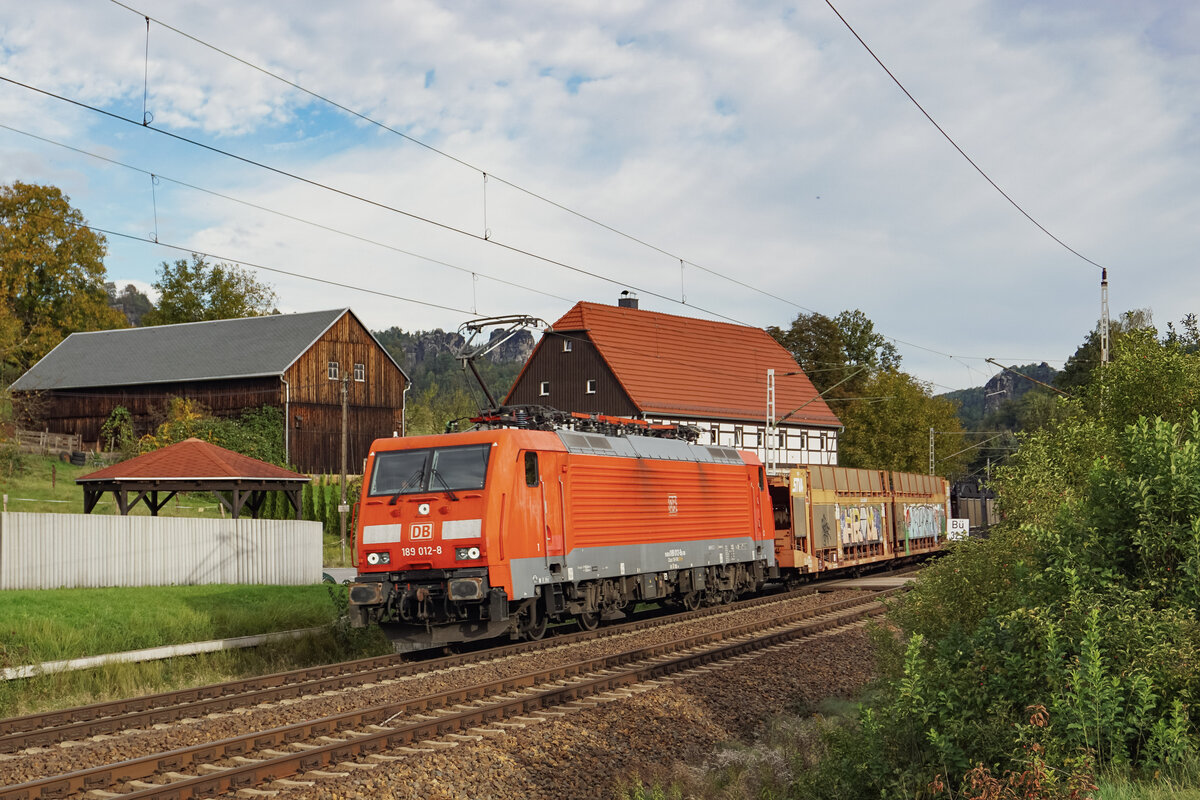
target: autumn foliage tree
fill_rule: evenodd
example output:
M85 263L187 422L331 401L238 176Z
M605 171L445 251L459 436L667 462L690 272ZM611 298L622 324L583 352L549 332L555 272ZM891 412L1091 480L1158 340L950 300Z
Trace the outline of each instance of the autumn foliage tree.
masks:
M105 237L88 229L82 213L70 205L69 198L56 187L18 182L0 186L0 305L0 351L9 379L29 368L71 332L127 327L125 316L109 307L105 284Z

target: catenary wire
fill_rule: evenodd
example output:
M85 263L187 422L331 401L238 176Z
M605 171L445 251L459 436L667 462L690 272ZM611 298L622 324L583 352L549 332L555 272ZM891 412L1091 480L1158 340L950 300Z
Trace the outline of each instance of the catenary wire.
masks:
M179 252L190 253L224 262L311 281L379 296L470 316L469 310L403 296L379 290L331 280L222 255L211 252L160 241L149 240L144 237L59 218L52 220L106 235L166 248ZM36 214L29 215L49 220L52 218Z
M194 42L346 113L364 122L378 127L425 149L484 176L486 180L494 180L512 189L651 250L687 265L778 301L814 314L812 309L685 258L634 235L626 232L486 170L388 125L263 67L158 19L147 15L118 0L109 0L114 4Z
M328 191L395 213L468 237L477 241L489 243L514 253L521 255L598 279L614 285L629 287L644 294L688 307L734 323L744 325L749 324L729 316L698 306L686 303L669 296L622 281L617 280L540 254L510 245L434 220L363 197L289 172L163 129L145 125L116 113L21 82L7 76L0 75L0 80L43 95L110 118L128 124L142 127L176 140L280 175ZM986 357L954 355L895 337L884 336L890 341L954 360L968 359L986 361ZM812 311L805 307L775 295L769 295L776 299L807 311ZM112 235L145 241L142 237L115 232ZM287 275L287 271L275 268L263 267L261 268ZM747 284L741 284L749 288L760 292L763 291ZM208 191L203 189L178 182L201 191ZM372 291L357 287L348 286L361 291ZM232 198L226 198L236 202L243 202ZM720 277L727 277L719 273L713 272ZM278 213L268 209L262 209L272 213ZM299 276L317 280L322 280L306 276ZM9 128L19 133L25 132ZM334 285L341 285L334 282L328 282ZM469 315L471 311L462 311ZM687 261L693 266L700 266Z
M831 0L824 1L843 24L906 96L938 131L971 166L1024 217L1050 238L1071 253L1094 267L1105 269L1102 265L1083 255L1071 247L1041 224L995 182L958 144L924 108L875 53L832 3Z
M120 122L138 127L199 148L350 199L433 226L446 231L503 249L509 252L588 276L614 285L627 287L643 294L687 307L733 323L750 327L748 323L703 307L683 303L670 296L624 281L620 281L580 267L478 234L341 189L317 181L167 130L145 125L120 114L19 81L7 76L0 75L2 81L92 112Z
M463 267L323 224L212 190L88 151L1 123L0 128L92 158L213 196L323 230L406 255L468 274L477 275L507 286L521 289L566 302L571 302L568 298L483 273L477 270Z
M250 61L233 54L209 42L146 14L118 0L109 0L114 4L151 21L201 46L211 50L325 103L369 124L376 126L484 176L486 180L495 180L513 189L629 240L687 265L808 313L818 313L813 309L720 272L685 258L633 235L623 231L567 206L497 175L392 127L369 116ZM908 341L888 336L891 341L916 349L951 358L967 358L983 361L985 357L964 356L958 357ZM687 302L650 294L686 306ZM712 314L712 312L695 306L699 310ZM485 232L484 239L491 239ZM1031 222L1038 223L1030 217ZM833 12L838 13L835 7ZM1017 206L1018 210L1024 211ZM1043 229L1047 234L1053 236Z

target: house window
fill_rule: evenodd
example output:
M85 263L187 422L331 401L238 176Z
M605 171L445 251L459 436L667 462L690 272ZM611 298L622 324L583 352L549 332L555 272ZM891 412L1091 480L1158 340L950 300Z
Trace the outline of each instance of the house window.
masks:
M356 382L365 382L365 364L355 362L353 375Z
M327 367L327 376L329 380L339 380L339 363L335 361L329 361Z
M597 380L593 379L586 380L586 394L595 394L597 390Z
M550 381L541 381L539 385L539 396L549 396L550 392Z
M572 352L573 348L573 341L569 339L563 339L563 352Z

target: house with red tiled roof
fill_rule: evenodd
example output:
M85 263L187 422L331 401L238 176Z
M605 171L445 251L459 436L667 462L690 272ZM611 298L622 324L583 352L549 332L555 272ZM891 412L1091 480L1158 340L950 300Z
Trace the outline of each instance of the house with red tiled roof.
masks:
M701 428L701 442L757 451L763 460L783 466L837 463L837 442L841 423L788 352L761 328L640 310L634 301L624 300L619 307L580 301L550 327L534 350L506 398L505 405L540 405L562 410L632 417L657 422L684 423ZM774 370L774 420L783 420L777 425L774 458L768 458L768 372Z
M269 491L283 491L299 520L301 511L301 492L308 477L269 463L249 457L196 438L191 438L79 477L75 481L84 488L84 513L91 513L102 495L109 491L114 492L121 515L125 515L139 502L144 502L155 517L165 504L179 492L212 492L235 519L247 510L256 518Z

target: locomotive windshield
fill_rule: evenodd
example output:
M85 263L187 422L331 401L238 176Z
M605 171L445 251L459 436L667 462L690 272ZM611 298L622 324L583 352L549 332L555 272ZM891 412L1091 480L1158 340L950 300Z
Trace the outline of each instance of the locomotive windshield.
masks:
M428 492L449 492L484 489L490 444L377 452L369 486L369 496L392 496Z

